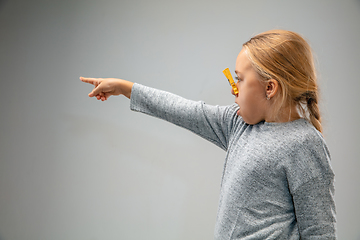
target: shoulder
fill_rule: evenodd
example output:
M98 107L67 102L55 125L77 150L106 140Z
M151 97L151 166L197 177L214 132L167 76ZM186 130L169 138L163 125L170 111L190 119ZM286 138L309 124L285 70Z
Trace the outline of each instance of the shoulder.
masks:
M295 155L302 156L302 161L310 160L314 158L319 157L330 159L330 154L326 144L325 140L320 132L307 121L306 120L302 120L294 124L291 130L291 134L290 136L292 139L291 143L292 145L291 147Z
M288 143L289 150L288 154L288 158L285 159L284 164L285 165L290 186L294 191L304 183L316 178L321 179L334 179L334 174L330 162L331 159L329 150L321 133L316 130L312 125L305 120L298 122L292 126L292 131L288 138L292 138Z

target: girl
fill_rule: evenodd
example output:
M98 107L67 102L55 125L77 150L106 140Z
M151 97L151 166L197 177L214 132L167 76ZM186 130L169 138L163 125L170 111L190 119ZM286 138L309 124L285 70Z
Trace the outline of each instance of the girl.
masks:
M257 35L244 44L236 60L237 94L230 90L235 97L235 104L228 106L210 106L202 102L194 102L169 93L118 79L79 78L84 82L92 84L96 87L89 95L103 101L108 99L111 95L124 95L130 99L130 106L132 110L158 117L188 129L219 146L226 151L226 156L223 173L217 219L215 229L215 239L335 239L334 174L330 165L330 155L322 134L321 120L318 107L318 90L313 57L310 47L304 39L296 33L283 30L273 30Z

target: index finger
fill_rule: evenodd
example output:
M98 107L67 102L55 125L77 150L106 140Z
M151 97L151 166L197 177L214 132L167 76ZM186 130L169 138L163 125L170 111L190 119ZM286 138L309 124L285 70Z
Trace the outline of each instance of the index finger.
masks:
M97 84L98 84L103 80L99 78L90 78L80 77L80 80L83 82L89 83L94 85Z

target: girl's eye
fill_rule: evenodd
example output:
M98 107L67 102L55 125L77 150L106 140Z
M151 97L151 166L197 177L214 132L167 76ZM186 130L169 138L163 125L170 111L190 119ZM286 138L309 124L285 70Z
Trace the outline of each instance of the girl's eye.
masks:
M236 76L235 79L239 82L242 80L240 78Z

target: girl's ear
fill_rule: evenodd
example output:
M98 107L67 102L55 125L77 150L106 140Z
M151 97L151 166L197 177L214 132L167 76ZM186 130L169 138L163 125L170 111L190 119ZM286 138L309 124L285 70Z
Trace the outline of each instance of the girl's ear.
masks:
M274 79L269 79L266 84L265 87L266 85L266 95L267 99L269 99L275 96L278 91L280 86L279 85L278 81L277 81Z

